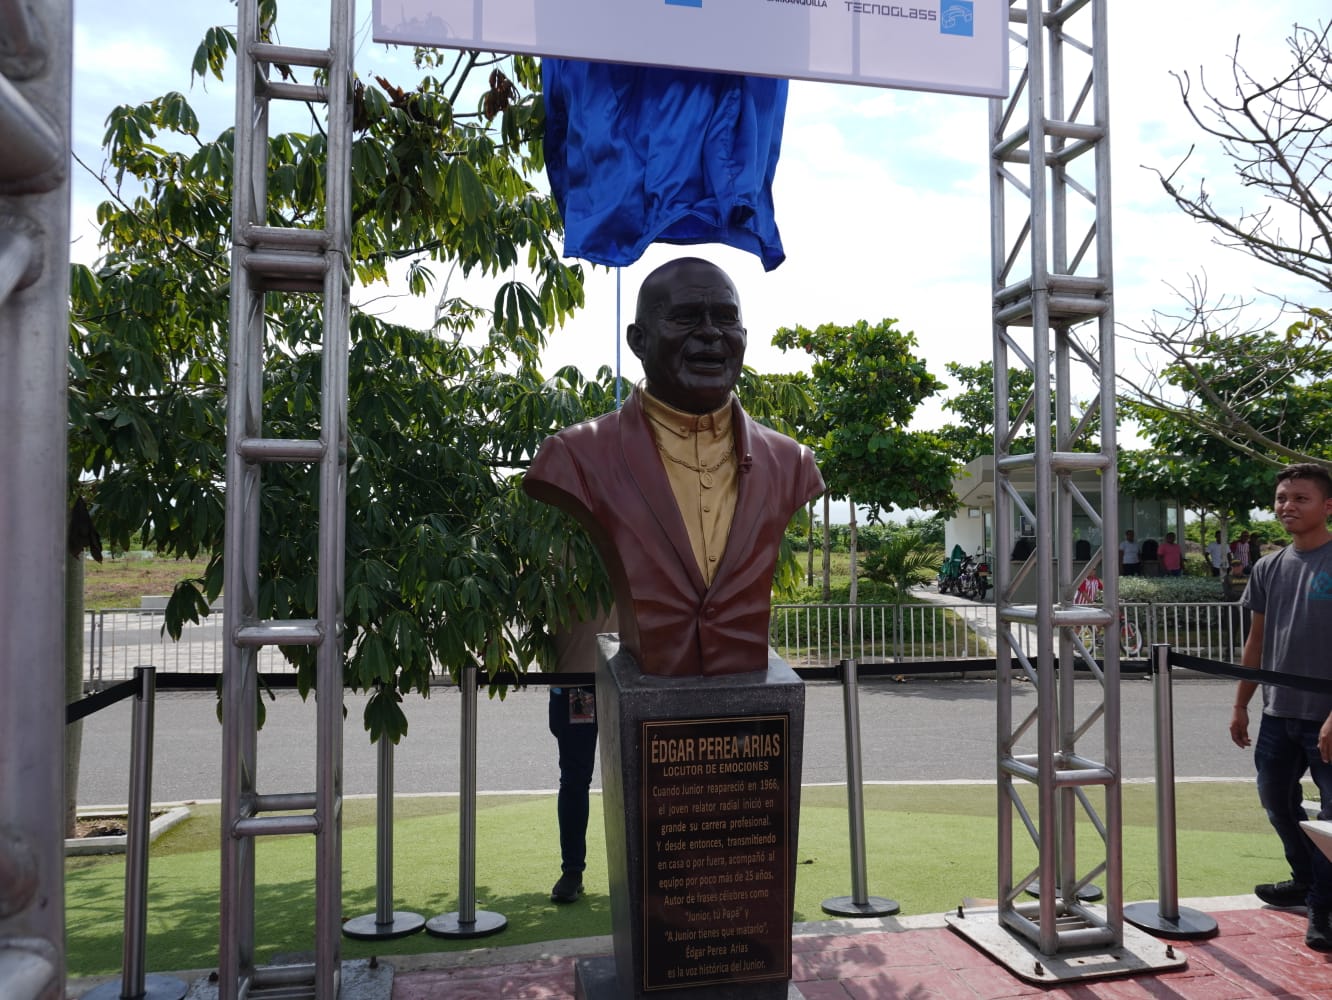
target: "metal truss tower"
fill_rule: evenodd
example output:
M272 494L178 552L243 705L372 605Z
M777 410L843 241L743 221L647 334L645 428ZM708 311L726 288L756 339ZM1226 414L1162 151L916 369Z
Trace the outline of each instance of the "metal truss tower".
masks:
M1026 50L1027 63L1008 102L992 102L991 114L992 289L994 310L996 554L1012 552L1014 526L1020 514L1035 526L1035 548L1015 574L1007 558L997 558L998 663L1014 658L1039 695L1035 711L1015 719L1011 671L998 671L998 922L1050 955L1091 946L1117 947L1122 943L1121 800L1118 645L1109 640L1099 665L1077 636L1079 625L1108 626L1118 605L1117 512L1109 138L1105 0L1031 0L1029 8L1011 4L1010 29ZM1100 541L1079 573L1074 567L1073 511L1081 511ZM1098 568L1104 583L1103 608L1074 605L1077 586ZM1075 698L1075 662L1086 666L1099 682L1088 704ZM1037 855L1036 867L1018 870L1016 829L1029 835ZM1094 879L1104 879L1106 906L1094 912L1078 898ZM1033 388L1025 400L1010 393L1009 368L1031 372ZM1100 498L1076 487L1073 474L1082 469L1100 473ZM1037 658L1024 655L1015 631L1035 627ZM1017 604L1013 596L1029 576L1035 576L1034 604ZM1099 721L1101 745L1085 750L1088 731ZM1086 349L1074 335L1084 323L1095 329ZM1041 890L1035 903L1019 901L1037 879ZM1024 497L1013 480L1031 478L1034 493ZM1084 410L1076 399L1092 390L1096 394ZM1033 450L1020 454L1023 435L1035 441ZM1095 834L1080 839L1079 828L1089 823ZM1099 849L1080 859L1089 838Z
M985 914L952 923L1026 978L1078 978L1087 974L1067 957L1093 951L1124 952L1118 628L1117 505L1106 0L1012 0L1009 6L1009 38L1025 59L1009 99L992 101L990 122L995 401L995 523L998 684L997 698L998 902L987 930ZM1035 530L1032 551L1015 571L1009 558L1019 517ZM1010 661L1039 694L1035 709L1018 717ZM1095 571L1104 581L1102 606L1076 604L1080 582ZM1016 392L1009 370L1031 374L1031 393ZM1075 560L1075 534L1091 542L1090 559ZM1079 633L1105 636L1100 659ZM1020 640L1023 630L1034 631L1036 656ZM1095 683L1075 683L1075 668L1084 669ZM1127 971L1111 961L1098 974ZM1099 491L1083 488L1089 476L1099 480ZM1105 906L1088 905L1101 894L1103 884Z
M334 1000L340 992L343 628L343 606L348 390L351 107L354 0L330 0L330 45L318 50L281 46L270 41L273 26L262 24L258 0L239 0L237 112L235 139L227 430L224 629L221 930L219 964L219 1000L274 996ZM317 509L317 619L262 621L260 567L264 465L287 462L313 467L311 507ZM258 649L270 645L302 645L316 648L315 790L261 792L257 764ZM264 363L270 323L265 311L282 293L320 296L323 337L313 348L321 352L319 436L298 440L264 437ZM303 835L315 836L314 962L303 965L255 967L256 841L268 835ZM276 101L325 109L323 130L328 142L321 204L313 213L321 228L282 227L268 203L270 110ZM311 83L295 82L300 70L313 70Z

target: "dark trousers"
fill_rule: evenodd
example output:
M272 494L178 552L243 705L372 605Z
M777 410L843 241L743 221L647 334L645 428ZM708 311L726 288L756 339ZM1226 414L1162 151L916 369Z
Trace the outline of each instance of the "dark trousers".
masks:
M586 836L589 814L589 793L597 751L597 726L594 715L591 721L571 721L571 701L578 697L594 698L593 688L562 688L551 690L549 702L549 727L558 744L560 777L557 804L562 872L583 872L586 866Z
M1308 818L1302 804L1301 778L1307 773L1319 790L1321 807L1318 819L1332 819L1332 765L1323 763L1317 745L1320 722L1262 716L1254 751L1259 798L1282 845L1293 879L1311 885L1307 905L1322 912L1332 909L1332 864L1298 824Z

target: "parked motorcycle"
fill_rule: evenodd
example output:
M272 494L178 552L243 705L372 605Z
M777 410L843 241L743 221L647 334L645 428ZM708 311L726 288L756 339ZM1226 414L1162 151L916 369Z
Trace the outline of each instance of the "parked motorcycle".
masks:
M964 555L956 581L956 593L965 598L975 601L983 601L990 587L990 572L988 563L984 558Z
M960 545L955 545L950 556L943 561L937 579L937 589L940 594L960 593L959 586L963 564L968 557Z

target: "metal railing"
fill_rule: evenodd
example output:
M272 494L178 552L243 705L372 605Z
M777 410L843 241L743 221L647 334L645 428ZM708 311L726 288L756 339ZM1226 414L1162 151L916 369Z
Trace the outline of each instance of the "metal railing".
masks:
M776 651L795 667L808 664L829 665L848 659L867 661L895 659L928 660L994 657L994 605L976 604L901 604L839 604L773 605L769 639Z
M174 639L165 631L165 610L160 608L144 609L105 609L89 611L85 642L87 687L92 690L129 678L136 665L151 665L164 672L208 674L221 674L223 665L222 618L220 611L195 623L184 623L179 640ZM259 670L263 673L276 673L295 670L274 646L258 651Z
M995 614L993 604L905 604L849 605L845 604L773 605L769 639L777 652L794 665L829 665L848 658L862 661L994 659ZM1183 653L1221 661L1238 662L1248 629L1248 614L1235 602L1184 602L1178 603L1122 603L1121 610L1134 639L1125 653L1132 658L1146 657L1151 645L1164 643ZM1025 655L1034 655L1037 636L1035 625L1014 626L1015 643Z
M773 605L769 638L776 651L794 666L830 666L848 658L860 661L994 659L994 608L992 604L832 604ZM222 670L221 618L218 614L184 626L180 640L173 640L165 631L163 609L105 609L88 612L87 679L89 690L129 678L135 665L153 665L163 672L217 674ZM1248 614L1236 603L1191 603L1121 604L1125 620L1136 631L1136 641L1126 655L1145 657L1152 645L1163 643L1184 654L1237 663L1248 631ZM276 649L266 648L259 653L261 673L295 672ZM1035 626L1021 626L1014 631L1025 655L1035 653Z

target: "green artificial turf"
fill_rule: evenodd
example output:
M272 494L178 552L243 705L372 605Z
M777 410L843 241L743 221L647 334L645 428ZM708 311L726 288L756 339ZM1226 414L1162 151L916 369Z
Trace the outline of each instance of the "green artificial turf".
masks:
M555 906L547 895L560 870L554 795L482 795L477 808L476 908L503 915L509 923L500 934L477 941L446 941L422 933L394 941L366 943L343 939L345 958L458 950L608 934L611 930L600 796L593 795L585 898L575 905ZM992 785L867 785L864 794L868 893L895 899L905 915L949 911L966 899L991 899L997 894L996 792ZM192 817L152 844L149 879L147 963L150 970L183 970L215 967L218 941L219 883L218 806L192 806ZM1285 874L1280 848L1248 782L1179 784L1176 794L1179 896L1237 895ZM458 909L458 798L411 796L395 802L394 907L431 917ZM256 961L267 965L275 954L308 951L313 947L314 843L310 837L265 838L257 843ZM68 859L66 868L67 965L70 976L113 975L120 971L124 881L124 856ZM805 787L800 817L795 920L823 920L822 900L852 894L845 788ZM1159 898L1154 789L1147 784L1123 787L1124 899L1130 901ZM356 798L345 803L343 833L343 913L348 918L375 912L375 801ZM1014 817L1015 876L1021 878L1035 865L1036 853L1019 818ZM1105 855L1084 815L1079 822L1080 856L1092 860Z

